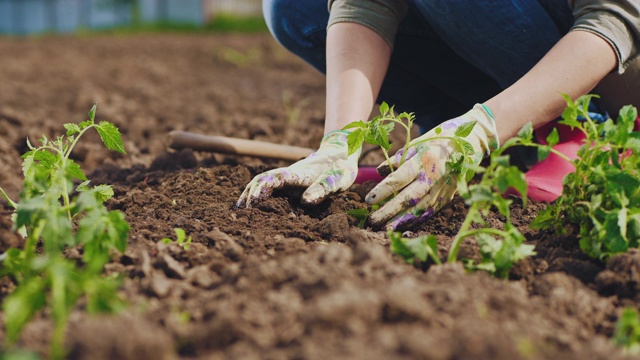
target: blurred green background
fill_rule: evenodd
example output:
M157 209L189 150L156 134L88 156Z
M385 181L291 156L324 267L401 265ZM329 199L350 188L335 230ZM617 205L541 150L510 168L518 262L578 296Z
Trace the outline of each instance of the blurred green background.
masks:
M0 0L0 35L33 35L57 33L115 32L121 33L154 31L217 31L260 32L268 30L261 16L261 0L256 0Z

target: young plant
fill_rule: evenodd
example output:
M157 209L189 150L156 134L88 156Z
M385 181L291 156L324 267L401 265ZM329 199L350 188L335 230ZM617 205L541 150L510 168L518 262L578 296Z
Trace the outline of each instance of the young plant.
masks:
M185 230L181 228L174 228L174 230L176 234L176 241L175 239L176 244L183 248L184 250L188 250L190 244L192 240L192 237L190 236L187 238ZM166 244L174 242L175 241L169 238L164 238L160 240Z
M538 147L539 160L544 159L552 150L552 146L558 142L558 136L557 131L553 131L547 139L548 145L539 145L532 142L533 130L530 124L526 124L516 137L508 140L498 149L492 152L490 156L490 163L486 168L478 166L475 172L482 174L480 181L469 186L465 179L458 177L458 191L469 207L467 215L453 241L448 256L448 262L457 262L460 245L465 238L474 236L480 247L481 260L479 264L468 262L466 267L471 270L484 270L498 277L507 277L510 269L518 261L529 256L535 255L532 245L524 244L524 235L511 223L510 208L513 200L506 197L508 191L515 190L521 195L524 208L527 202L527 185L524 175L517 167L510 164L508 155L503 155L506 150L518 145ZM493 207L505 218L504 230L488 227L485 219ZM473 228L473 224L479 227Z
M358 227L360 228L364 228L368 219L370 215L378 209L380 205L376 204L371 206L371 209L366 208L362 208L352 209L347 211L347 214L352 216L358 220Z
M578 151L578 159L572 161L577 170L564 178L562 195L552 204L539 214L532 224L532 228L555 228L558 233L567 233L566 224L579 226L580 246L583 251L592 257L604 260L615 254L639 247L640 231L640 133L634 130L638 110L631 106L626 106L621 109L616 123L611 119L598 124L589 116L588 107L593 95L588 95L573 101L566 96L568 107L564 112L562 123L580 131L586 136L585 143Z
M472 147L464 138L470 134L476 122L468 122L457 128L453 136L441 136L443 130L439 127L435 127L435 136L417 141L411 141L411 130L415 117L412 113L405 112L395 115L394 107L390 107L385 101L379 107L380 114L368 122L358 121L346 125L343 129L350 130L347 140L349 155L355 153L365 143L379 146L388 164L390 173L395 170L389 154L392 145L389 139L389 135L397 124L403 127L405 131L405 140L401 154L401 158L397 166L401 166L405 162L410 146L415 146L422 143L446 139L454 142L459 150L452 153L446 165L448 170L453 174L459 174L468 180L474 175L463 163L470 162L474 152ZM347 213L359 220L359 227L363 228L370 214L382 205L384 201L369 209L365 208L351 210Z
M283 103L283 107L288 120L288 125L295 125L298 121L304 109L310 102L310 98L304 98L298 102L294 102L292 93L289 91L284 91L282 94Z
M27 140L30 151L23 155L24 183L19 202L12 201L0 188L1 193L15 210L13 219L15 229L22 229L26 239L24 249L10 248L1 257L0 276L8 276L16 285L16 289L3 300L7 345L12 345L18 338L24 325L41 309L49 306L54 323L54 329L51 342L51 357L55 359L64 357L64 335L68 318L78 299L84 296L87 300L87 310L91 312L112 311L123 305L116 292L119 285L118 279L102 276L103 267L110 260L110 250L125 251L128 236L129 226L121 212L107 210L103 203L113 195L113 189L107 185L89 186L89 181L79 166L69 156L82 135L91 129L96 129L106 148L125 153L119 130L112 124L105 121L95 123L95 104L89 113L89 119L78 124L64 124L67 134L51 140L43 136L40 146L35 147ZM83 246L82 264L66 259L63 255L64 247ZM36 253L40 241L44 250L42 256ZM73 187L73 180L82 181L77 187Z
M476 123L475 121L469 122L464 124L457 129L453 137L447 136L440 136L442 129L437 126L435 130L436 136L424 139L418 142L411 142L411 130L415 116L411 113L404 112L397 115L394 112L394 106L390 107L386 102L382 102L379 109L380 114L368 122L362 121L353 122L345 126L342 130L347 130L352 129L347 137L349 155L355 153L365 142L374 145L378 145L381 149L389 165L390 173L395 170L390 159L389 154L391 147L389 136L397 124L403 127L405 131L405 141L400 161L398 166L401 166L404 162L410 146L414 146L421 143L444 139L452 141L458 146L459 152L452 154L452 160L456 163L460 163L460 159L473 155L473 150L471 146L464 138L469 135Z
M634 309L626 308L616 324L613 339L614 343L619 346L624 348L625 351L631 354L636 354L640 353L640 315Z
M510 269L518 261L535 254L533 245L524 244L524 235L511 223L510 206L514 200L505 197L509 191L514 190L521 194L524 207L527 201L527 186L523 173L515 166L510 165L509 156L503 154L506 150L515 146L537 146L540 161L552 152L557 153L552 147L558 142L558 133L554 130L547 139L548 145L535 144L532 140L534 131L529 123L519 132L517 137L508 140L498 149L492 152L489 164L486 168L478 165L458 172L457 181L458 192L469 207L467 215L453 241L447 259L448 263L457 261L460 246L464 239L472 237L479 243L481 259L477 264L472 261L466 261L467 270L484 270L497 277L506 278ZM403 248L396 246L392 243L391 251L405 258L420 257L424 250L416 245ZM489 228L485 219L492 209L496 209L505 219L504 229ZM480 181L468 186L468 174L482 174ZM404 243L416 241L420 244L425 243L416 239L406 239ZM466 162L460 162L460 167L470 167Z
M403 258L408 264L414 264L417 259L424 263L425 263L429 257L435 264L441 264L438 254L437 244L438 245L436 237L432 235L426 235L415 238L403 238L401 233L389 229L388 234L389 235L391 252Z

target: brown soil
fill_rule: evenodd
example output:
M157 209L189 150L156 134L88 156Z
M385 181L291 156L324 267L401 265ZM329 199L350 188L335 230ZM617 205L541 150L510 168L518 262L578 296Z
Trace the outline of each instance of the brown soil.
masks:
M640 251L613 258L606 266L581 254L574 236L559 237L527 228L542 204L514 208L512 217L530 242L536 245L537 256L515 266L508 281L497 280L483 273L466 274L460 264L415 268L390 254L385 232L358 229L345 210L362 207L362 199L371 184L357 186L315 207L300 206L298 190L285 191L251 209L232 208L245 185L256 174L286 162L199 153L166 151L166 132L175 129L314 147L322 135L324 78L313 69L289 54L266 35L153 35L129 37L38 38L25 40L0 38L0 184L16 199L20 186L20 154L25 151L25 140L60 134L63 123L82 120L94 101L98 101L98 118L114 122L122 131L128 155L123 156L104 150L94 135L79 145L75 155L95 183L114 183L116 196L107 205L124 212L132 227L127 253L113 256L105 272L125 274L121 295L129 302L128 310L115 316L91 317L79 309L73 313L67 338L72 359L268 358L315 359L340 358L367 359L419 358L442 359L617 359L625 357L610 341L615 322L624 306L640 307ZM430 233L438 235L442 256L467 211L459 198L410 235ZM48 313L43 313L26 327L19 345L46 354L52 324ZM5 206L0 217L0 251L22 243L10 229L10 211ZM194 241L187 250L158 240L172 236L174 227L184 228ZM299 117L291 119L286 105L304 107ZM475 246L469 242L461 249L464 256L475 257ZM368 154L364 161L374 165L379 159L379 154ZM501 217L494 215L491 225L500 227ZM10 287L0 286L2 298Z

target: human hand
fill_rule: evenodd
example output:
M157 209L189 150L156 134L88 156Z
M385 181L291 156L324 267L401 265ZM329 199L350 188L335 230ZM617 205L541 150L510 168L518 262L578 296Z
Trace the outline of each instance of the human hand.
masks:
M398 168L370 191L364 200L369 204L377 204L399 191L397 195L387 202L369 217L370 224L376 226L384 225L388 228L395 229L406 228L422 222L431 217L438 210L452 199L456 191L457 184L456 177L446 166L451 154L460 151L459 144L453 139L457 129L467 123L476 122L471 131L464 139L473 149L472 160L474 164L479 164L483 156L498 148L498 138L494 120L488 109L479 103L468 112L461 116L447 121L423 135L410 142L404 162L399 168L403 150L398 151L391 160L393 168ZM389 165L386 161L377 167L379 172L388 171Z
M318 150L304 159L288 167L274 169L258 175L248 184L237 202L236 207L250 207L255 202L269 197L276 189L292 186L308 187L302 195L302 203L315 204L319 203L330 194L342 190L346 190L354 183L358 170L358 161L360 150L348 156L347 131L340 130L331 132L325 135Z

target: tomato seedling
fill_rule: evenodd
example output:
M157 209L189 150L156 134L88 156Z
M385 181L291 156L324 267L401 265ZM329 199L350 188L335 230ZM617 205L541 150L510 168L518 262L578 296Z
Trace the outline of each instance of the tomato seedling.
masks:
M640 354L640 316L637 311L631 308L625 308L623 311L615 326L615 331L613 336L613 340L616 345L623 347L626 352L630 354Z
M634 131L637 114L637 109L629 105L622 108L615 123L611 118L599 124L589 116L589 104L594 95L588 95L573 101L565 96L568 106L562 115L563 119L560 123L567 125L584 133L586 139L578 152L578 158L570 161L575 165L576 171L564 177L562 195L552 204L540 213L531 225L534 228L554 228L559 233L566 233L568 224L579 226L580 248L591 257L605 260L613 255L639 246L640 232L640 132Z
M535 254L533 246L524 244L524 235L512 224L510 216L510 206L513 200L506 197L507 191L516 190L521 196L525 207L527 200L527 185L523 174L516 166L510 165L509 155L503 155L506 150L515 146L537 146L539 160L546 158L551 152L558 153L551 147L558 142L558 133L554 130L549 136L547 145L533 143L533 129L529 123L519 132L517 137L508 140L498 149L491 153L489 166L485 167L462 161L454 163L450 161L449 166L457 165L460 169L454 173L457 177L457 190L469 207L467 215L453 241L447 259L448 263L458 261L458 253L463 240L470 237L475 238L479 245L481 258L480 262L466 261L467 270L482 270L502 278L507 277L509 271L517 261ZM426 259L426 253L437 263L441 262L432 255L437 253L434 248L435 237L429 236L413 239L404 239L397 233L390 233L392 253L399 255L411 263L413 258ZM505 218L504 229L489 228L485 219L493 207ZM480 181L468 186L469 176L475 174L482 174Z
M38 147L34 147L27 138L27 144L30 150L22 156L23 162L24 183L19 202L12 201L4 191L0 191L14 210L14 228L26 237L24 249L10 248L0 258L0 276L8 276L16 285L16 289L3 300L7 345L12 345L18 338L24 325L38 312L46 307L50 308L54 326L51 342L51 357L55 359L64 357L64 335L69 315L78 300L84 296L87 301L86 309L90 312L114 311L124 304L117 295L118 278L101 276L104 266L110 259L110 250L125 251L129 228L123 213L116 211L109 211L104 204L114 193L110 185L89 186L89 181L79 166L69 156L83 134L94 128L107 148L121 153L125 152L119 131L113 124L105 121L95 123L95 104L89 113L89 119L78 124L65 124L66 135L51 140L43 136ZM63 257L64 247L81 246L83 250L82 265ZM37 255L36 250L41 240L44 250L43 255ZM73 184L74 180L83 181L74 189Z
M453 141L459 151L452 153L452 160L457 163L462 158L470 157L474 152L472 146L464 138L470 134L476 122L472 121L463 124L457 128L453 136L440 136L443 129L439 126L435 128L435 132L436 136L428 138L415 142L411 142L411 130L415 118L414 114L405 112L395 115L394 106L390 107L386 102L382 102L379 108L380 115L367 122L363 121L356 121L346 125L342 130L349 130L350 132L347 137L349 155L355 153L365 142L369 144L376 145L380 147L389 166L390 173L395 170L389 156L389 151L391 147L389 136L397 124L403 127L405 131L405 141L400 161L396 166L401 166L404 162L409 151L410 146L415 146L422 143L440 140L448 140Z
M181 247L185 250L188 250L190 244L192 240L192 237L190 236L187 238L185 230L181 228L174 228L174 230L176 234L176 239L175 241L177 245ZM174 242L174 240L170 238L164 238L160 239L163 243L168 244Z

